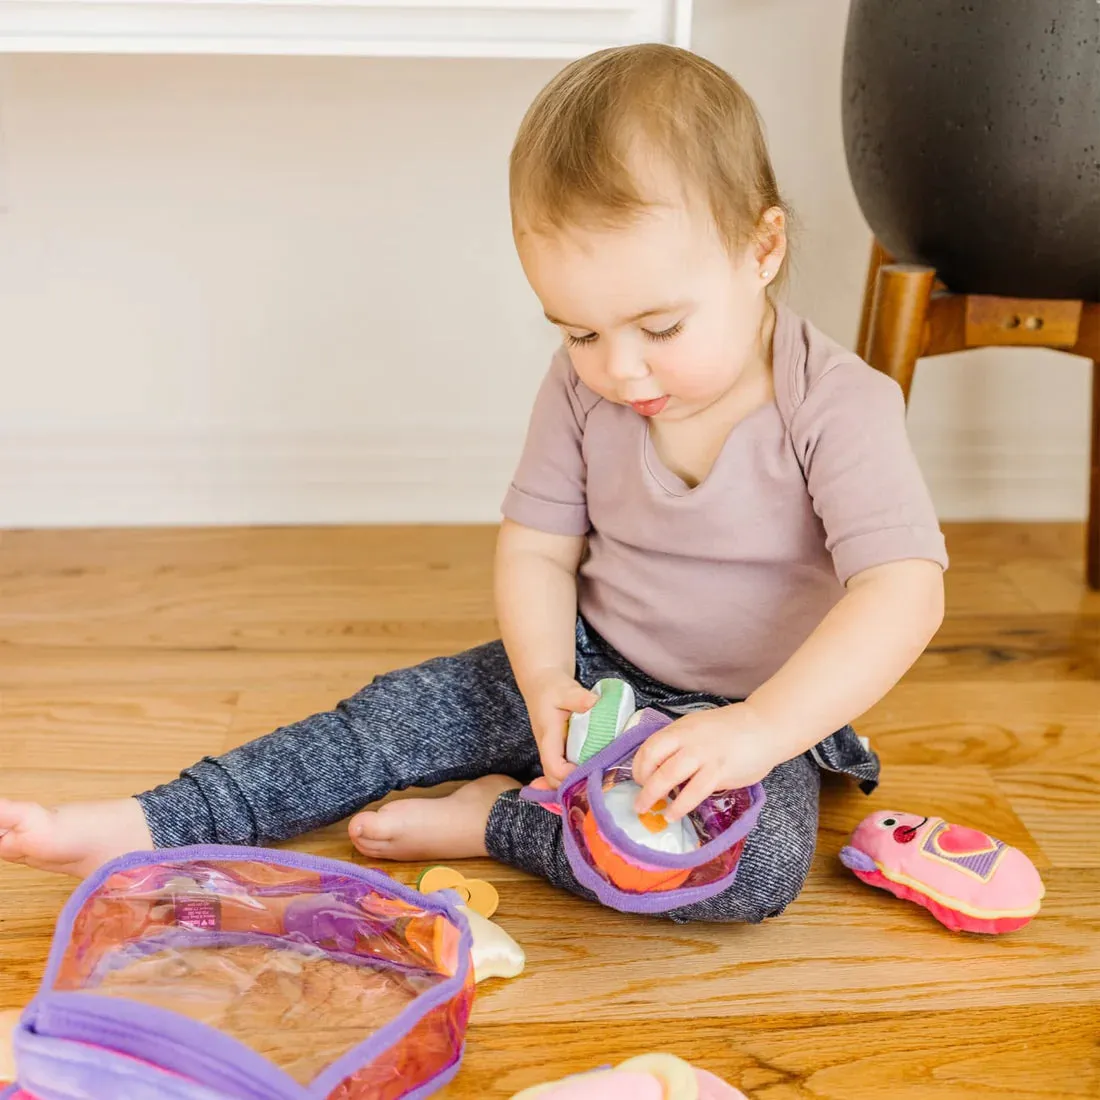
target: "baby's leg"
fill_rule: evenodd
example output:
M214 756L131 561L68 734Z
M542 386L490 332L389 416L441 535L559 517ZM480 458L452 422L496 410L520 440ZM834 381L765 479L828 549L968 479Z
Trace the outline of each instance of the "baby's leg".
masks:
M780 765L764 781L767 798L759 818L744 847L734 883L728 890L710 899L667 913L674 922L706 921L755 923L780 914L800 893L812 861L816 844L820 771L806 755ZM519 800L517 792L507 792L498 799L491 812L486 837L488 855L549 880L553 884L584 897L594 897L574 877L563 846L561 819L535 804Z
M338 820L396 789L499 774L476 788L458 808L467 820L478 806L516 783L500 779L500 773L527 780L537 773L538 757L525 709L502 645L498 641L467 652L382 676L334 709L278 730L215 759L210 757L185 770L179 779L133 798L100 804L79 804L50 811L32 805L0 803L0 857L82 875L114 856L133 849L201 844L263 844L284 840Z
M807 754L776 767L763 782L767 797L756 825L747 837L733 885L729 889L713 898L669 913L674 922L704 921L757 923L780 915L800 894L810 869L816 848L821 775L819 767Z

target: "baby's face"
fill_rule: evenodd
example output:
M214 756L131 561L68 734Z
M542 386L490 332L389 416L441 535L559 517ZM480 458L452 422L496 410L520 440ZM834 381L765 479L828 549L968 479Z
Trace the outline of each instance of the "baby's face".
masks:
M612 228L573 228L551 235L522 234L516 244L524 270L549 319L560 328L576 372L586 386L609 401L633 406L641 415L682 420L716 402L732 388L746 365L755 361L765 305L761 264L752 245L732 257L711 220L674 205L652 207L629 226Z

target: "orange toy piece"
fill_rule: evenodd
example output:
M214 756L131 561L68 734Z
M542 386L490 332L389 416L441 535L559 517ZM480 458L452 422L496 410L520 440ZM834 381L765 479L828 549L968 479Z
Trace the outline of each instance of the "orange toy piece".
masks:
M447 866L434 866L426 869L417 881L417 889L423 893L430 893L441 890L450 889L459 894L463 904L487 919L491 919L499 905L499 896L497 890L489 882L478 879L468 879L460 872Z
M691 874L691 869L647 867L627 861L610 846L600 833L592 811L588 810L585 814L583 822L583 833L590 852L597 864L614 885L622 889L640 893L650 891L664 891L676 889L684 883Z

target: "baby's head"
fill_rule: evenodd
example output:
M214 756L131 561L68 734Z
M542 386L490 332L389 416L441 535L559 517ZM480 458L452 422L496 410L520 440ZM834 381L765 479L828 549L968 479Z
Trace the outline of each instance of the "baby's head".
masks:
M523 119L511 156L510 183L513 229L522 266L549 319L561 329L576 371L588 387L608 399L666 419L683 419L714 403L731 390L748 365L759 363L769 287L777 278L786 253L786 219L755 106L743 89L723 70L687 50L652 44L599 51L567 66L541 92Z

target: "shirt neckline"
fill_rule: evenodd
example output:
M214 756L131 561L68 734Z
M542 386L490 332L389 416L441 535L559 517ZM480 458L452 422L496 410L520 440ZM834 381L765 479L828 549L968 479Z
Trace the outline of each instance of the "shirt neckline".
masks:
M666 465L658 453L651 435L648 421L638 416L642 433L642 456L647 472L670 496L688 497L699 493L711 482L728 452L734 435L769 410L779 411L778 396L773 396L772 400L749 413L730 428L709 470L703 480L693 487ZM772 370L773 394L778 395L779 387L788 383L786 372L780 369L788 357L789 327L793 318L785 304L776 301L773 306L776 314L772 337Z

